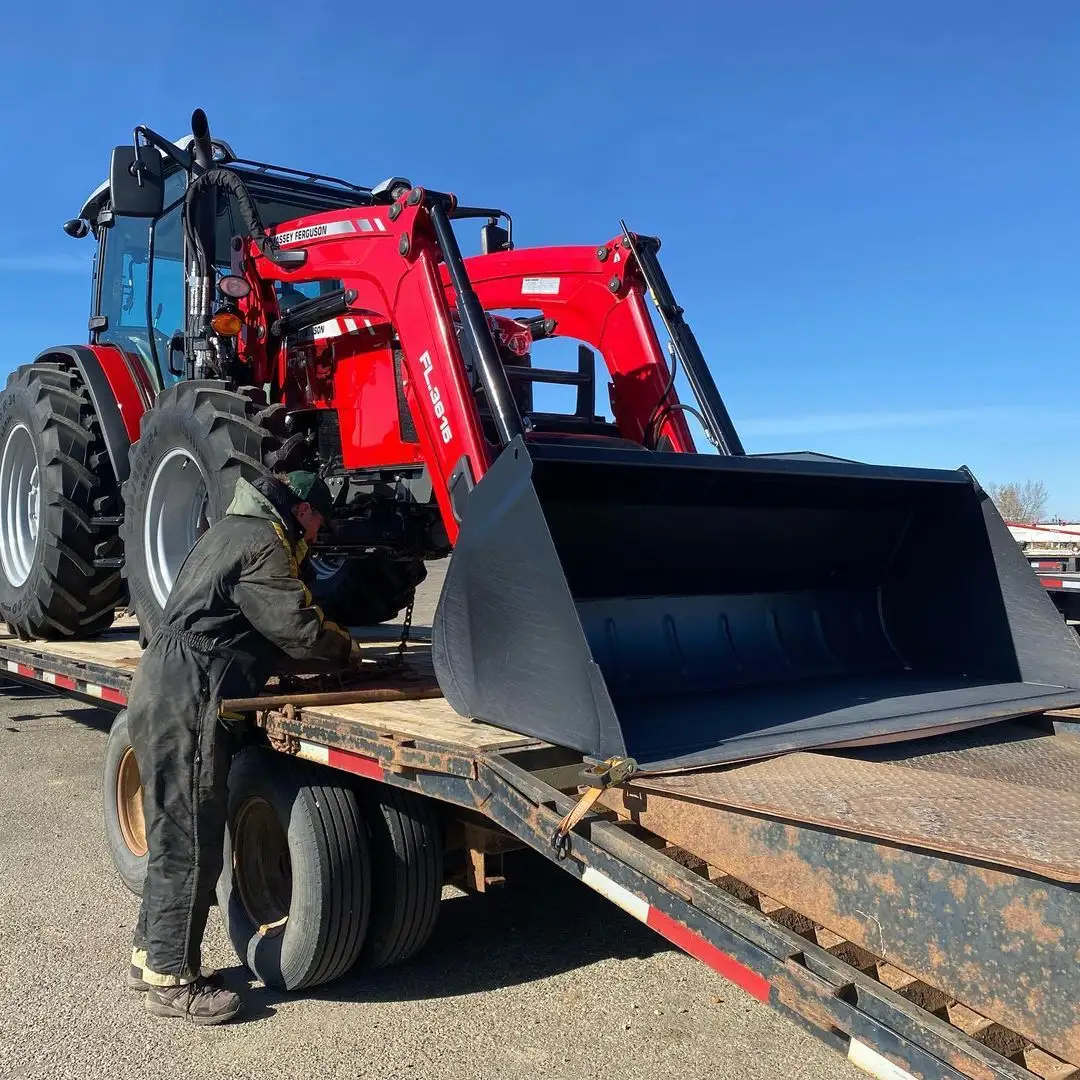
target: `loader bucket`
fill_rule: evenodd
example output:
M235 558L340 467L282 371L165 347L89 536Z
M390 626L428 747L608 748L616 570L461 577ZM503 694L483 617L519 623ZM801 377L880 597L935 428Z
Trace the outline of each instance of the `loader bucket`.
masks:
M600 758L629 755L645 770L670 771L829 745L906 738L1080 703L1080 645L1051 602L989 499L968 472L875 466L812 455L746 456L690 455L519 438L506 448L469 496L433 624L433 657L440 686L456 712Z

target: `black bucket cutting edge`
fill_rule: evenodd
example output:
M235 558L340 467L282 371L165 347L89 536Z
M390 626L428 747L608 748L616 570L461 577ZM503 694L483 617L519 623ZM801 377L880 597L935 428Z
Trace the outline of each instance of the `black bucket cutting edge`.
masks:
M631 756L645 772L695 768L839 744L892 740L1080 705L1080 645L1044 591L991 501L968 472L871 465L810 455L712 456L517 439L505 449L468 498L434 620L431 651L438 681L455 712L598 758Z

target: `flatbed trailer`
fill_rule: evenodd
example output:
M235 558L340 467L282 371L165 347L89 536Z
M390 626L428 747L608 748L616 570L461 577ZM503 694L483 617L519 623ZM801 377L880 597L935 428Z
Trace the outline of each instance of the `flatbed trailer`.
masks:
M1032 565L1041 584L1053 601L1067 623L1075 628L1080 626L1080 572L1047 567L1048 560L1032 560ZM1075 565L1076 559L1061 560L1062 564L1068 566Z
M638 779L607 789L559 851L552 836L584 792L582 755L493 725L467 721L434 695L428 645L415 641L401 650L409 677L397 683L402 700L327 704L279 693L251 711L251 737L285 775L295 769L323 792L360 785L428 800L443 814L446 849L461 856L455 882L482 891L497 883L499 854L517 847L538 852L671 942L875 1076L1068 1080L1080 1076L1080 719L1071 713L1046 713L908 743L792 754L724 768ZM122 711L139 652L135 631L121 622L97 641L67 643L24 642L0 636L0 675ZM394 656L395 642L371 641L372 655ZM258 932L269 939L281 928L264 924Z

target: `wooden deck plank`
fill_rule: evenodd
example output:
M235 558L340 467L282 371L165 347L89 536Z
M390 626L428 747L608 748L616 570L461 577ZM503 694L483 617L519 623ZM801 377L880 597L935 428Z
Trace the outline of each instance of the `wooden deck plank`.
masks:
M448 744L468 752L476 752L493 747L526 745L536 740L496 726L460 717L445 700L432 700L327 706L305 710L310 714L351 722L406 738L416 738ZM0 643L42 657L45 662L50 655L74 662L105 666L132 674L140 660L136 620L128 617L116 620L111 629L96 639L83 641L20 641L12 635L0 632ZM373 658L387 658L397 654L398 640L385 632L387 628L369 628L363 639L365 653ZM434 678L429 645L426 641L411 641L405 654L410 672L425 678Z
M450 744L472 751L478 751L496 746L525 745L536 740L483 722L470 720L458 715L445 700L434 699L422 701L360 704L318 707L304 710L305 714L338 720L351 721L383 729L392 734Z

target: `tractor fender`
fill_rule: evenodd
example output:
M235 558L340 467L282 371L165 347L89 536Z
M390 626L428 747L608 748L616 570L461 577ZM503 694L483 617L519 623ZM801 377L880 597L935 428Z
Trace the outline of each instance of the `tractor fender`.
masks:
M74 363L88 391L100 424L102 435L118 485L127 479L129 471L129 446L138 438L142 414L153 405L153 390L144 372L135 369L121 350L113 345L53 346L37 356L34 363L65 361Z

